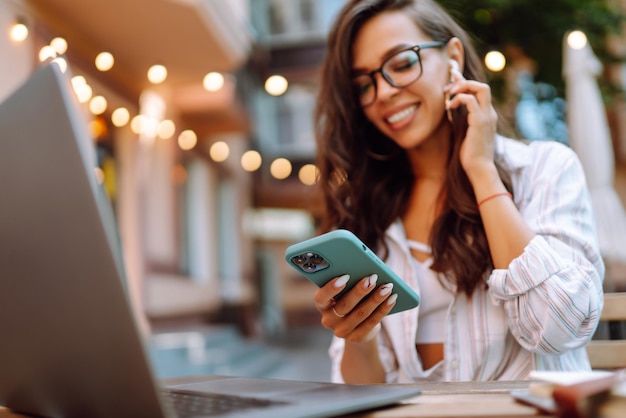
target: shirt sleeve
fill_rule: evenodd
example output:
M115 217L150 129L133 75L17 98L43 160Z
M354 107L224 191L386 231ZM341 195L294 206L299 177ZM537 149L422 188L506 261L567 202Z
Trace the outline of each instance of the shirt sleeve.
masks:
M522 254L511 262L507 269L494 270L488 280L492 299L499 304L504 304L511 332L521 346L530 351L542 354L558 354L585 345L592 336L597 326L603 305L603 295L602 282L604 274L604 266L598 247L594 220L589 196L582 167L576 155L568 148L560 146L538 155L532 166L527 168L518 185L520 192L516 199L520 212L531 229L537 234L527 246Z

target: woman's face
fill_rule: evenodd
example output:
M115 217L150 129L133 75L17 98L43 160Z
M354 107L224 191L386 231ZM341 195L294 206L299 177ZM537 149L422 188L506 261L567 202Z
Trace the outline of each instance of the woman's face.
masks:
M449 64L445 47L424 49L419 52L423 68L421 77L404 88L392 87L379 73L373 75L376 86L376 97L373 103L363 108L366 117L381 131L403 148L408 150L424 144L431 138L441 135L449 135L449 125L444 123L445 111L445 103L443 89L449 80ZM353 47L353 72L358 73L368 73L379 68L385 59L398 50L433 41L402 11L393 11L379 14L367 21L357 34Z

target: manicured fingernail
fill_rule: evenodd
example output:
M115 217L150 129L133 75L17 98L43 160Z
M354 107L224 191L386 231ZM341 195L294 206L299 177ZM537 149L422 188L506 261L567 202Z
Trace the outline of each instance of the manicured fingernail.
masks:
M345 286L348 281L349 281L350 277L348 274L346 274L341 276L335 281L334 286L334 287L339 288Z
M388 283L382 286L381 285L380 292L379 290L381 296L383 296L387 295L392 291L393 287L393 283Z
M376 284L378 277L378 275L376 274L371 274L373 275L369 276L365 283L365 288L370 289L368 288L372 288Z
M386 300L387 305L391 305L395 303L397 299L398 294L393 294Z

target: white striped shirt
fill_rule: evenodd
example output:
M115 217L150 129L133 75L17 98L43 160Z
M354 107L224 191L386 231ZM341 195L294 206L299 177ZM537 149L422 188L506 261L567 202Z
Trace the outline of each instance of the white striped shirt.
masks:
M470 299L463 293L457 294L448 309L443 367L435 373L423 369L415 348L416 331L419 325L419 308L385 317L378 337L380 358L386 371L386 382L404 383L431 380L457 381L526 379L531 370L589 370L590 366L584 347L595 331L603 305L603 288L604 267L599 251L590 200L582 167L575 153L566 146L553 141L525 143L497 136L496 157L511 174L514 201L526 223L536 234L522 254L511 262L507 269L493 270L488 277L488 289L478 288ZM402 223L398 220L387 230L386 237L390 252L386 263L420 295L417 275L422 274L412 261ZM340 369L344 340L335 337L329 350L332 362L332 381L343 382Z

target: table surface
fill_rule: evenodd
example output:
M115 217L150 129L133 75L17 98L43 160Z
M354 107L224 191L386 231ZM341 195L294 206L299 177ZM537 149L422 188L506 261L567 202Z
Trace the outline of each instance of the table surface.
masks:
M550 417L546 415L541 415L535 408L516 402L510 395L511 390L528 388L529 382L525 381L504 382L494 381L492 382L461 382L425 383L415 384L421 389L422 394L416 397L408 399L399 404L365 412L346 415L343 418L374 418L443 417L451 418L460 417L500 417L504 418L537 416ZM13 413L5 408L0 407L0 418L25 418L25 416ZM200 378L196 376L188 379L175 379L176 383L196 381Z
M528 389L529 381L513 381L506 382L494 381L492 382L462 382L424 383L416 384L422 391L421 395L405 400L401 404L366 412L347 415L343 418L371 418L444 417L450 418L463 417L500 417L504 418L537 416L550 417L550 415L541 414L536 408L519 403L510 396L510 390Z

